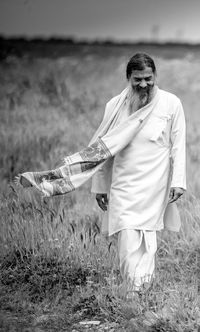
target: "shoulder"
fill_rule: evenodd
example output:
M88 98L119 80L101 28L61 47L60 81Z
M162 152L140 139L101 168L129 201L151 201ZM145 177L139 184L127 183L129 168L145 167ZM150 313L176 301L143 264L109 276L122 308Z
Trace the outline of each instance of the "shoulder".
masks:
M163 99L164 98L170 105L171 106L177 106L181 104L181 101L179 97L178 97L174 94L165 90L160 89L160 93Z
M165 109L167 114L171 117L174 118L174 116L184 113L182 103L179 97L172 93L164 90L160 90L161 100L161 104L162 102L163 109Z
M120 95L118 95L114 97L109 100L106 104L104 116L104 119L108 119L106 118L111 114L112 114L113 109L115 109L115 107L117 104L120 98Z
M112 107L115 105L116 105L120 98L120 94L118 95L117 95L113 97L107 102L106 106L107 108Z
M108 109L111 108L115 107L120 100L122 101L126 98L128 90L128 88L129 90L128 85L121 93L117 95L112 98L107 102L106 106Z

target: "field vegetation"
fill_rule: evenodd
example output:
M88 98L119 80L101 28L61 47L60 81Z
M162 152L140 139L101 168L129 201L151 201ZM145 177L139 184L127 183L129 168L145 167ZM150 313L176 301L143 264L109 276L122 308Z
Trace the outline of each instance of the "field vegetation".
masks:
M1 331L142 331L192 332L200 330L200 220L200 135L199 131L200 119L200 61L194 52L187 50L180 58L171 47L170 57L162 51L161 57L158 49L142 49L154 57L157 66L159 86L176 94L182 100L187 120L187 165L188 191L178 204L182 220L182 227L180 233L163 232L159 234L159 248L157 254L156 277L151 289L143 293L134 302L127 302L116 295L114 286L120 283L120 278L116 248L116 238L104 239L100 233L102 215L97 206L94 197L90 192L90 182L69 195L43 200L36 191L24 191L13 184L13 177L22 171L51 169L61 164L64 156L77 151L86 146L102 119L105 103L113 96L117 94L126 86L125 69L129 56L141 49L136 47L115 52L116 48L109 48L109 53L101 45L101 52L94 52L94 47L84 46L81 52L70 52L60 56L23 56L7 55L0 63L0 175L1 184L0 193L0 302L1 312L0 327ZM84 325L85 321L97 321L96 325Z

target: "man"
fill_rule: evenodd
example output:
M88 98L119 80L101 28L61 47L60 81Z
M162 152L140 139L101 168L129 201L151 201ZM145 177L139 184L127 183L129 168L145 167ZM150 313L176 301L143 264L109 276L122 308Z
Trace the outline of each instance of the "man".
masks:
M62 166L56 169L39 172L27 172L18 175L14 181L24 187L34 187L46 197L65 194L77 188L93 176L92 190L96 195L97 201L100 207L105 213L103 224L103 231L109 235L118 234L118 247L121 273L125 284L130 292L139 290L145 283L149 283L154 275L155 255L157 247L156 232L164 227L173 230L178 230L179 217L175 202L183 193L186 188L185 171L185 121L181 101L174 95L158 88L156 84L156 70L154 62L147 54L139 53L133 56L128 63L126 73L128 81L128 87L107 103L104 118L88 147L72 155L66 157Z
M100 208L106 213L103 222L103 231L109 235L118 234L118 249L121 275L128 291L138 291L145 283L149 284L154 274L155 262L155 256L157 248L156 232L164 228L163 219L169 218L171 223L173 216L173 208L176 213L175 217L177 222L179 217L175 208L174 203L183 193L186 188L185 163L185 120L181 102L175 95L159 89L156 84L156 69L153 59L146 54L138 53L133 56L128 63L126 73L129 87L129 91L117 120L115 126L122 124L129 116L144 108L144 112L155 102L154 108L148 120L128 145L105 163L93 177L92 192L96 193L96 199ZM109 109L118 102L119 96L116 96L107 104L104 119L109 118Z

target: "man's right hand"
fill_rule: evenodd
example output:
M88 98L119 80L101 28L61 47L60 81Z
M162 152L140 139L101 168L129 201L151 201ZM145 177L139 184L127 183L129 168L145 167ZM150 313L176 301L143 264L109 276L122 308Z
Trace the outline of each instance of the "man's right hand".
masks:
M106 193L102 193L104 194L96 194L96 199L99 206L103 211L106 211L107 209L108 201L108 197Z

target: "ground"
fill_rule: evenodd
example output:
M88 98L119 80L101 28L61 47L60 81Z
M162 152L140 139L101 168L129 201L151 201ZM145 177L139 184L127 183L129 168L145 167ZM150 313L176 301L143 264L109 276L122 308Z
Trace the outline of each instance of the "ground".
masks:
M124 47L84 45L58 52L59 47L45 45L45 53L41 47L38 51L17 54L13 51L5 54L0 64L0 162L1 168L0 211L0 305L1 309L0 322L0 331L70 331L131 331L154 331L193 332L200 330L199 287L200 263L200 251L199 247L200 227L199 173L200 145L199 124L200 64L198 54L192 47L177 51L173 46L164 48L145 46ZM159 244L156 261L156 278L151 288L130 302L119 298L115 292L115 286L121 282L116 251L116 238L106 239L100 233L102 215L98 208L94 197L90 192L90 182L69 195L44 200L34 191L24 191L13 184L13 177L23 171L51 169L62 163L63 157L85 147L102 119L105 103L126 86L125 69L127 61L132 52L139 51L145 51L154 57L157 66L159 86L176 94L183 102L187 123L187 168L188 190L178 203L182 221L181 233L160 232L158 236Z

